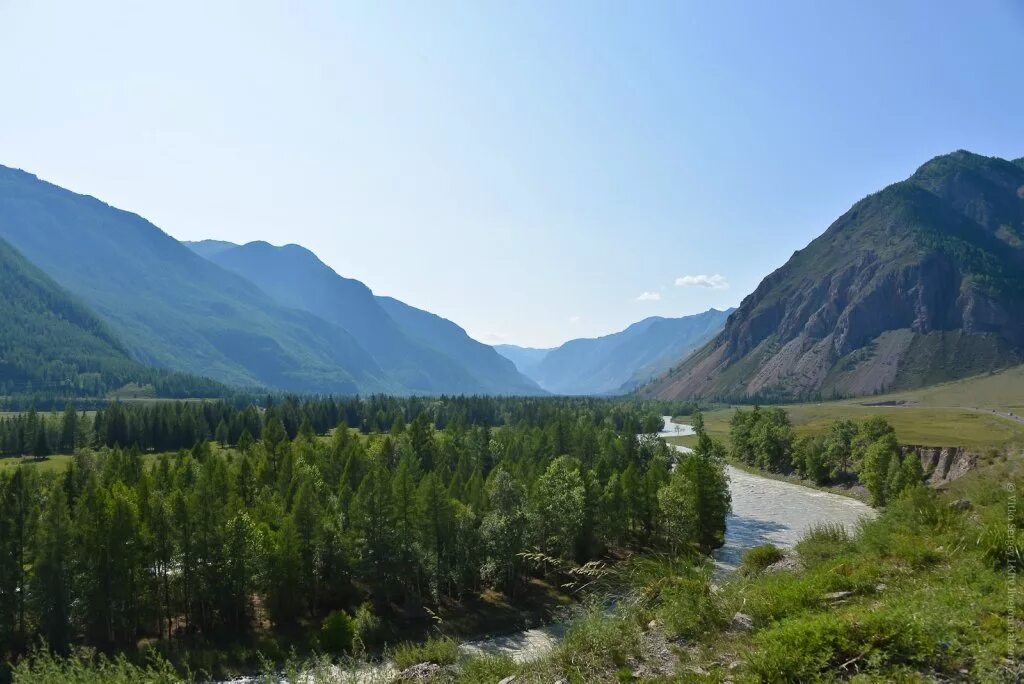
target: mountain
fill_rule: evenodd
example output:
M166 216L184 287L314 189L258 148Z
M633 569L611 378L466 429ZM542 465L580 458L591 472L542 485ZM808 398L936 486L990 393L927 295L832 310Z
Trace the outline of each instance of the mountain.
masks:
M147 365L195 373L240 386L264 386L293 391L345 393L401 390L344 329L310 314L282 306L251 283L201 257L141 217L47 183L23 171L0 166L0 235L57 283L84 301L112 330L132 358Z
M0 379L0 396L33 395L49 398L101 397L130 383L151 386L160 396L176 396L180 392L202 396L222 395L224 388L203 379L177 376L147 368L131 359L123 346L105 323L82 303L61 288L48 276L30 263L7 242L0 239Z
M470 337L465 330L453 322L435 314L422 310L390 297L378 296L377 301L388 315L398 324L409 337L430 348L440 351L454 359L484 383L484 392L490 394L524 394L528 395L547 394L534 381L519 372L513 363L496 352L493 348Z
M661 397L778 398L798 399L840 395L851 396L920 386L963 377L1018 363L1024 358L1024 164L960 151L929 160L910 177L858 202L818 237L762 282L744 301L715 339L644 390L645 395Z
M500 354L511 361L519 371L528 377L531 377L537 367L552 349L550 348L540 348L522 347L510 344L503 344L499 345L494 345L494 349Z
M703 313L679 318L651 317L638 322L619 332L598 338L571 340L552 350L533 350L505 345L499 350L509 358L518 358L523 365L518 367L544 389L553 393L571 395L625 393L631 392L640 384L663 372L681 357L701 346L721 330L730 312L711 309Z
M214 263L245 278L285 306L306 311L347 331L369 353L380 368L405 391L416 393L505 394L538 393L540 388L517 372L513 366L490 348L469 338L462 329L450 322L387 298L377 298L363 282L340 276L310 251L298 245L274 246L264 242L254 242L243 245L214 241L184 243Z

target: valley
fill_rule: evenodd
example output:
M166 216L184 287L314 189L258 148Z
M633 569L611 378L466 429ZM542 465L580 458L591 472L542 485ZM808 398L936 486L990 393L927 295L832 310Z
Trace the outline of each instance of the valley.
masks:
M16 681L134 681L334 681L348 674L361 681L622 681L695 676L745 681L846 677L1011 678L1020 674L1002 637L1016 626L1006 571L1020 561L1021 540L1003 484L1020 482L1024 446L1023 261L1013 226L1024 225L1024 164L959 151L927 161L914 175L859 202L733 308L675 317L648 316L618 332L543 348L482 344L455 322L375 292L300 245L214 240L179 242L145 219L7 167L0 167L0 622L1 678ZM722 278L679 278L718 288Z

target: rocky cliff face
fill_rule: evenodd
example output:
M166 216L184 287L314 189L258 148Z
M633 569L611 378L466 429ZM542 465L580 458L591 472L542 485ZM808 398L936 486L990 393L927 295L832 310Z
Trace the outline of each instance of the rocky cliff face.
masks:
M920 459L926 482L930 487L941 487L965 475L976 467L979 461L979 455L967 451L962 448L909 446L900 447L903 455L911 452L916 454Z
M858 202L818 238L764 280L729 319L723 332L704 348L647 388L645 393L658 397L799 398L861 395L955 378L1018 362L1024 357L1024 170L1016 163L960 152L930 160L910 178Z

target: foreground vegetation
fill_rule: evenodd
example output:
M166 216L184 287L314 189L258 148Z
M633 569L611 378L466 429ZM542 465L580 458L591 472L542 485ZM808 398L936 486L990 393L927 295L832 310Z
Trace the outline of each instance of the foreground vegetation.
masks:
M504 657L460 658L449 642L435 642L418 651L406 653L402 664L430 661L447 666L432 673L435 681L494 682L511 675L524 682L661 680L672 681L803 681L826 680L885 681L1018 681L1024 674L1020 655L1023 602L1015 580L1024 560L1023 514L1014 497L1024 482L1018 460L1004 460L957 482L942 494L920 488L906 491L877 517L851 536L842 528L823 526L808 533L791 554L789 570L774 570L761 556L776 554L762 550L748 556L744 571L725 580L715 579L707 566L692 558L658 555L622 563L603 580L621 599L612 613L602 604L581 612L558 647L537 660L519 665ZM14 678L21 682L47 681L48 672L76 682L120 681L171 682L166 666L157 662L117 679L102 679L99 672L119 672L129 664L87 660L56 661L46 657L19 665ZM314 667L302 681L337 681L337 671ZM301 681L296 671L288 681Z
M180 667L216 673L253 665L262 657L279 664L292 648L301 653L358 654L428 631L435 616L462 604L469 613L483 592L498 592L512 606L531 601L538 582L573 592L587 580L569 570L576 565L654 549L687 554L706 552L722 544L729 502L722 447L707 437L694 454L678 459L661 440L637 435L658 431L665 405L590 400L478 399L378 399L359 401L312 400L238 409L221 403L112 405L87 418L72 410L51 419L29 412L6 423L27 433L21 443L75 447L63 470L20 465L0 471L0 652L16 661L42 639L59 654L83 645L137 659L158 652ZM192 448L145 457L135 444L158 446L200 436ZM341 423L327 435L319 435L335 420Z

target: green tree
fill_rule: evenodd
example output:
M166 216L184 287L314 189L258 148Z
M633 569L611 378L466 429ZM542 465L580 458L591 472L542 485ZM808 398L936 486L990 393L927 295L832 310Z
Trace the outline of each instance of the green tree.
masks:
M481 522L480 533L485 553L485 560L481 571L484 578L495 587L512 595L517 585L516 579L519 567L519 554L524 550L526 518L525 503L526 491L503 467L493 472L487 486L489 510Z
M885 433L867 447L861 460L859 472L859 479L869 491L872 504L876 506L886 505L887 500L887 483L890 471L890 462L899 458L898 444L894 435L890 433Z
M62 482L56 481L51 488L41 514L38 537L34 554L32 592L41 631L49 646L62 653L67 651L72 635L71 615L73 602L72 583L73 530L67 499Z
M538 480L532 497L531 516L534 540L539 549L548 556L569 559L572 555L575 541L583 524L585 497L584 485L577 463L568 457L563 456L553 460L544 473Z

